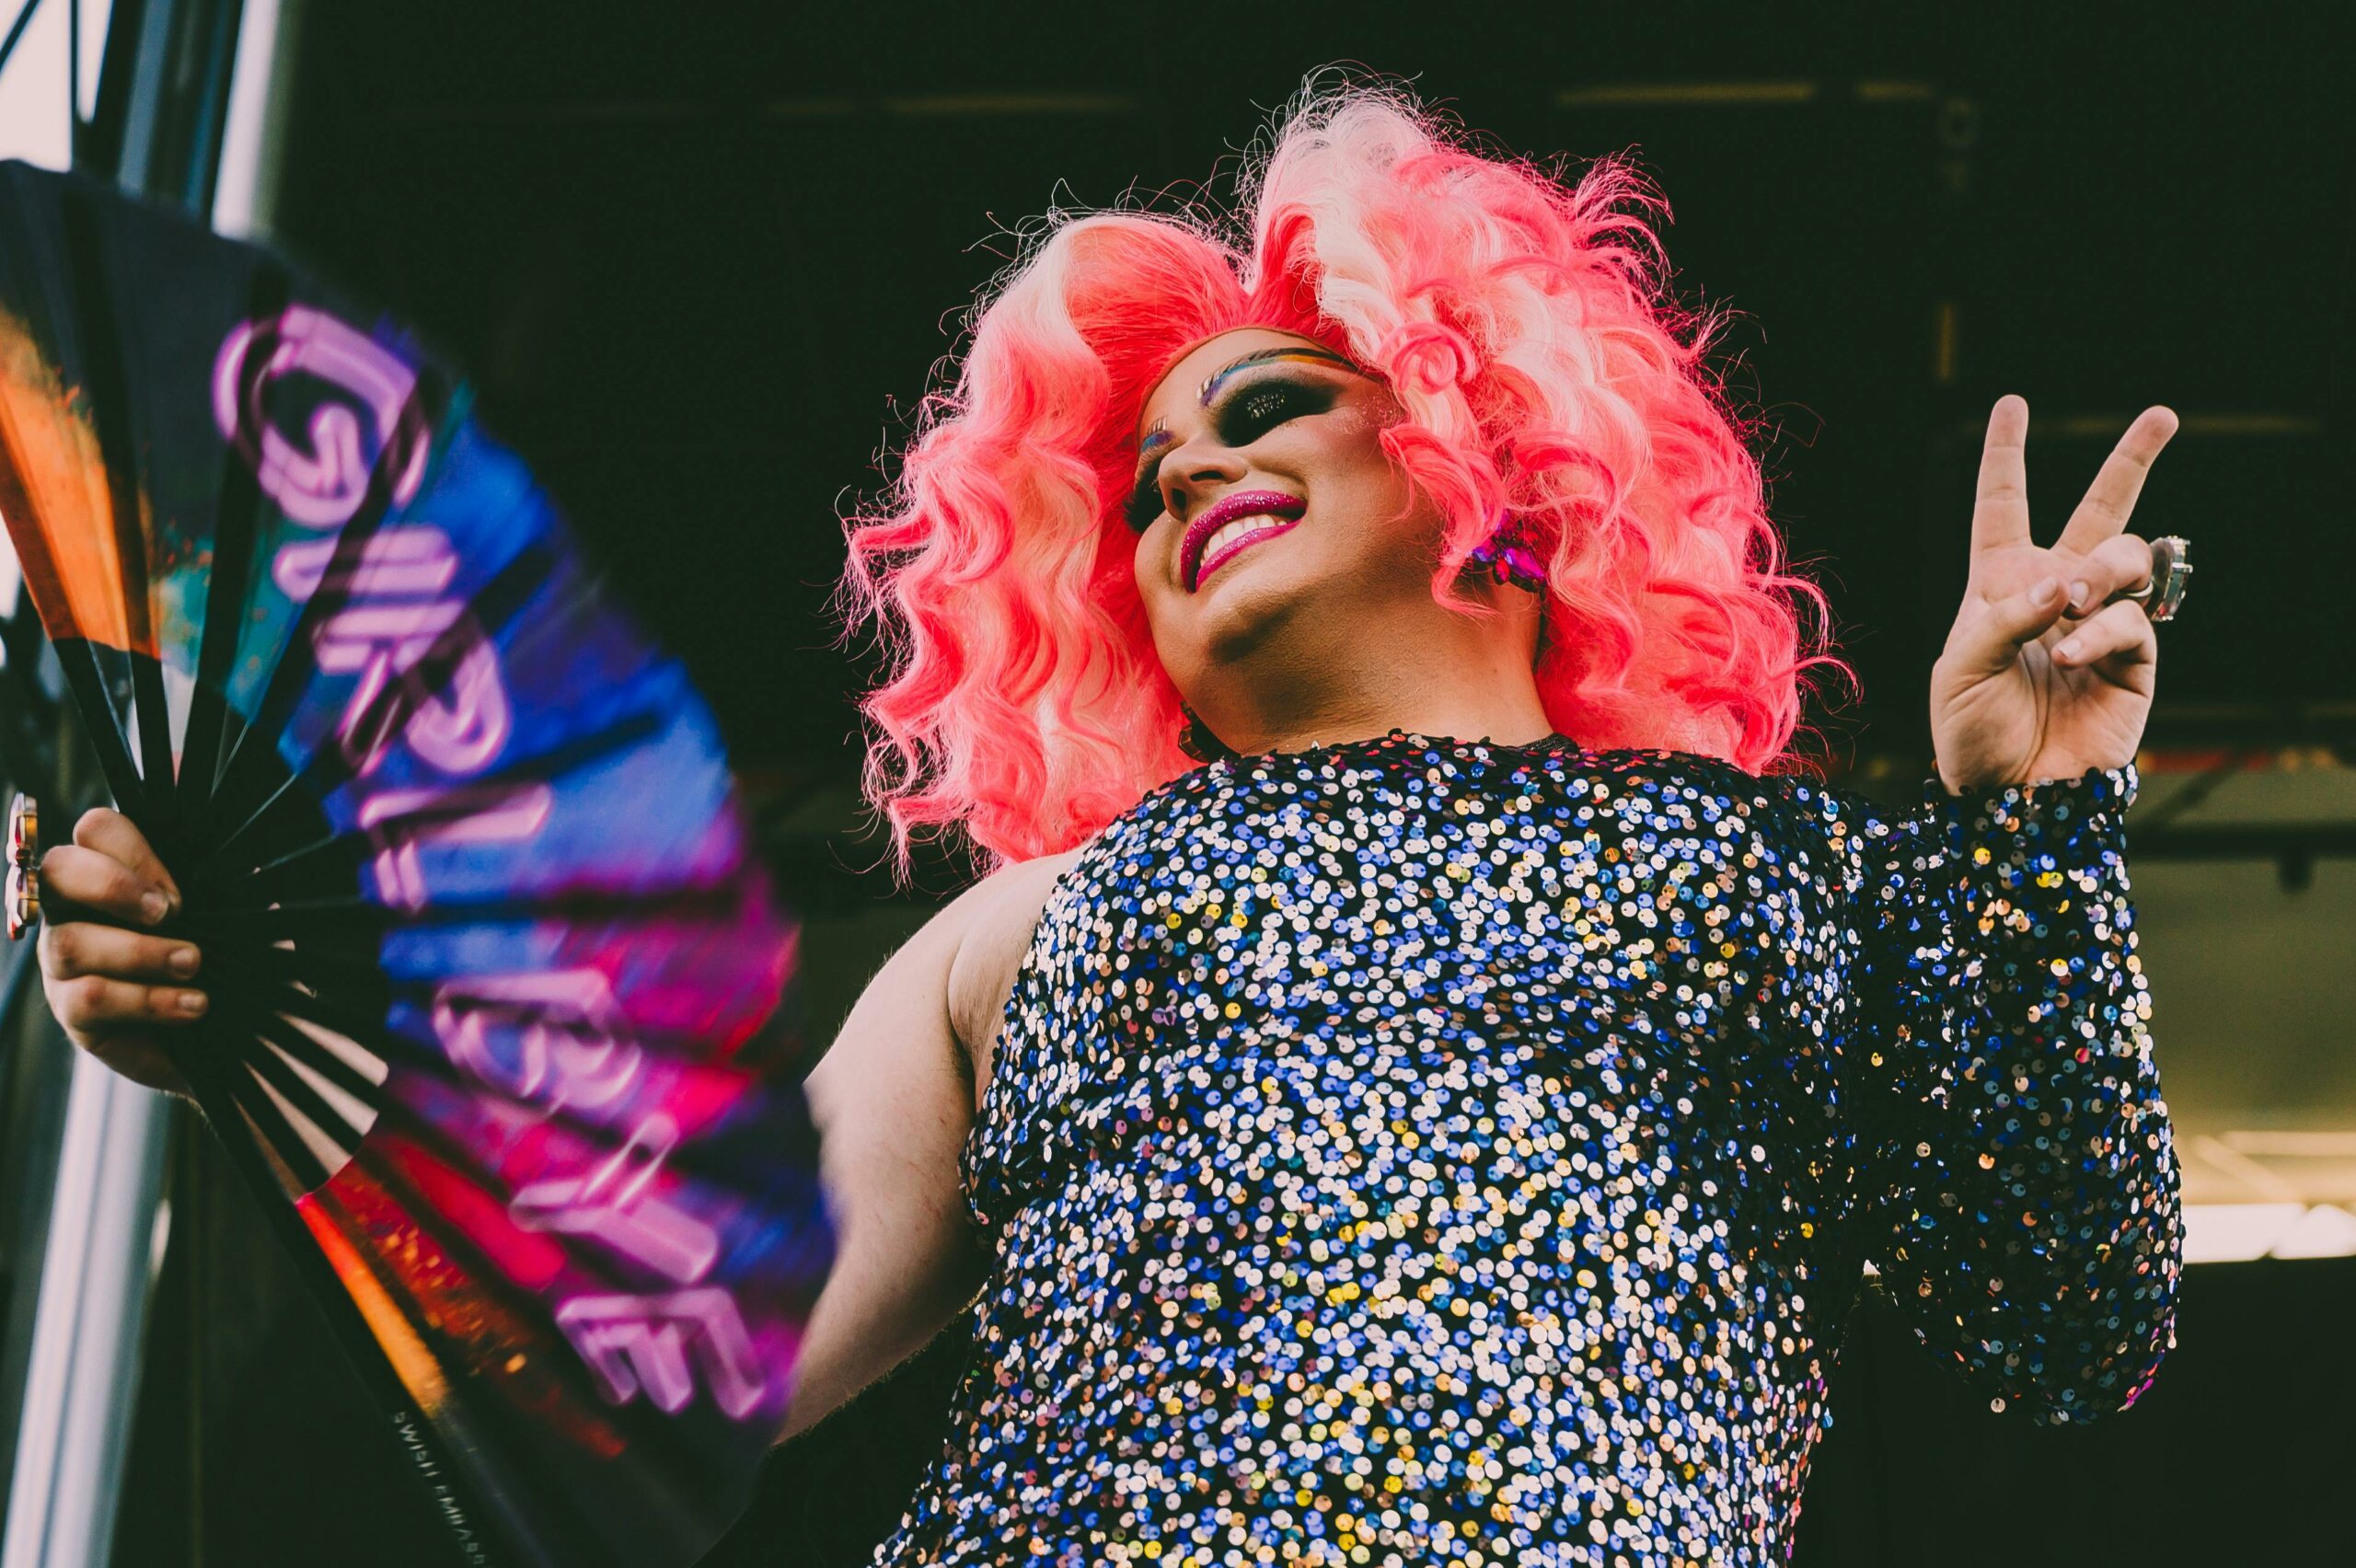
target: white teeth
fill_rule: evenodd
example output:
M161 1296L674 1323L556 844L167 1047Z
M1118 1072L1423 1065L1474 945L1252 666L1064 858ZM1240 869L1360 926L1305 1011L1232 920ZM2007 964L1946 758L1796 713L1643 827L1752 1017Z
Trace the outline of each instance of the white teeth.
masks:
M1210 561L1227 545L1245 536L1264 529L1281 525L1289 521L1269 514L1254 514L1236 519L1223 525L1207 539L1198 559L1202 561Z

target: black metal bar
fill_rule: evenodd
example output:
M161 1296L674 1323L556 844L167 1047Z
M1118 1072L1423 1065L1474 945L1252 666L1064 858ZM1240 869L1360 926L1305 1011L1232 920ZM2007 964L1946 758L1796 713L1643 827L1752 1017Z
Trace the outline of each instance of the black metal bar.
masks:
M2135 860L2264 860L2290 856L2311 859L2356 857L2356 824L2338 823L2256 824L2189 827L2167 826L2148 831L2138 830L2131 814L2128 831L2129 850Z
M0 71L4 71L20 39L40 6L41 0L26 0L4 40L0 39Z

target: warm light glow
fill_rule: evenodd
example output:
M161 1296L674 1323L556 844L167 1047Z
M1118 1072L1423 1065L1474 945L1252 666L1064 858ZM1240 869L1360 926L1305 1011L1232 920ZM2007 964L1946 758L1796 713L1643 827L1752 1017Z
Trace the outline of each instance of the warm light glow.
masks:
M2274 1204L2191 1205L2184 1208L2185 1260L2188 1263L2250 1261L2269 1256L2287 1259L2356 1255L2356 1215L2332 1205Z
M2271 1255L2278 1258L2316 1258L2356 1255L2356 1215L2336 1205L2319 1205L2310 1207L2273 1246Z

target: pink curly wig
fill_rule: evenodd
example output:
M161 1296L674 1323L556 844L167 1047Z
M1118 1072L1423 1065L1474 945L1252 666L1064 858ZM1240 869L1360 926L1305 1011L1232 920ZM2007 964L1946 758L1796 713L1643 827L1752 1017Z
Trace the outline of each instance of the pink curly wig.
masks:
M1757 463L1703 356L1717 322L1673 305L1650 217L1666 203L1626 165L1604 159L1574 184L1470 150L1403 92L1363 86L1305 93L1239 184L1241 221L1195 209L1173 217L1127 211L1055 220L978 304L953 390L929 398L884 506L850 519L843 599L854 628L872 617L883 632L889 674L862 704L872 729L864 785L905 865L911 834L960 828L986 859L1029 858L1074 847L1186 768L1178 694L1157 661L1131 571L1132 536L1123 519L1142 402L1180 350L1225 329L1263 325L1316 339L1386 381L1405 416L1383 436L1388 453L1447 520L1433 592L1450 605L1457 573L1503 510L1519 514L1551 578L1538 687L1552 723L1585 746L1686 749L1762 771L1781 758L1798 724L1801 675L1820 658L1821 595L1786 570Z

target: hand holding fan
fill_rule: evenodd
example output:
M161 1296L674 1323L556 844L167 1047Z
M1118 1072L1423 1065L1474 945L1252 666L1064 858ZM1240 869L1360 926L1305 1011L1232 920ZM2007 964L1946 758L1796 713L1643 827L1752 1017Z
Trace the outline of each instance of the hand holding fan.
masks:
M526 470L472 420L468 390L388 321L353 309L271 256L82 180L0 164L0 511L115 798L168 867L185 904L162 928L201 946L211 1009L174 1052L208 1119L315 1286L472 1562L687 1564L733 1518L782 1419L801 1329L832 1256L810 1128L773 1020L791 974L794 939L754 858L710 716L683 674L607 597Z

